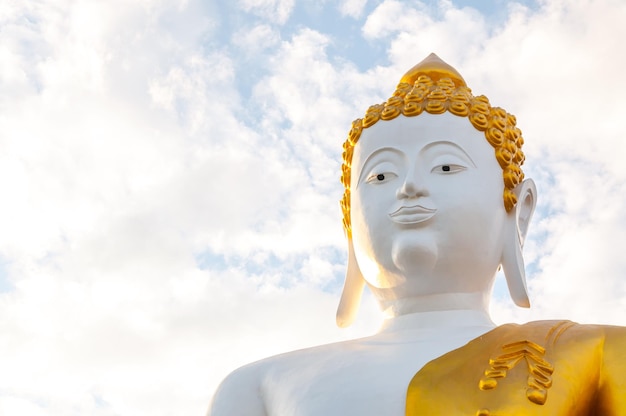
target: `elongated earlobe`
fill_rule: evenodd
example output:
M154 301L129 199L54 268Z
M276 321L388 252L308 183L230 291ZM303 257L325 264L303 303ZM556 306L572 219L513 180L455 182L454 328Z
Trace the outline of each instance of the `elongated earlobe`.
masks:
M529 308L530 304L526 283L524 263L522 252L522 248L529 228L529 224L535 209L536 203L536 187L534 183L531 179L527 179L515 189L518 199L518 201L514 209L508 214L507 225L502 258L502 265L511 297L517 306Z
M354 251L352 240L348 239L348 262L346 275L342 295L339 304L336 317L336 322L339 327L346 327L352 324L357 314L359 308L365 282L357 262Z

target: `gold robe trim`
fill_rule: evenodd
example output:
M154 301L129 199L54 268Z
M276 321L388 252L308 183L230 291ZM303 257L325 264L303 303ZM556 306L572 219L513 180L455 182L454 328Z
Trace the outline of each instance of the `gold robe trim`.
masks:
M581 325L568 321L538 321L522 325L510 324L501 326L473 340L467 344L428 363L414 376L407 389L406 416L429 415L507 416L526 415L573 416L583 415L626 416L626 328L594 325Z

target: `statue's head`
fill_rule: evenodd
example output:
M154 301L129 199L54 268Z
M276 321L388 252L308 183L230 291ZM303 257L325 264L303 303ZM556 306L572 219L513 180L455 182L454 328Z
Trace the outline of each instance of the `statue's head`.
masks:
M385 103L371 106L363 118L354 121L344 147L341 179L345 189L341 203L344 226L349 244L348 273L337 317L339 326L346 326L354 319L364 284L368 284L380 301L453 293L478 292L489 296L497 268L503 266L511 294L517 305L528 306L521 248L534 207L536 191L532 180L524 180L521 166L525 160L522 150L523 139L514 116L497 107L492 107L485 96L474 97L459 72L432 54L404 75L394 93Z

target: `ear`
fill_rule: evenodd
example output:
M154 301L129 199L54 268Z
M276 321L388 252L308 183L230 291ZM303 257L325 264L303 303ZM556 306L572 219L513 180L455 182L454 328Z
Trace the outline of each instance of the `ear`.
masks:
M530 179L525 179L515 190L517 197L517 203L512 211L508 213L505 235L502 259L502 265L507 282L510 294L515 304L521 307L530 307L526 283L524 264L522 253L522 248L529 228L529 224L535 209L537 193L535 183Z
M365 282L357 262L351 237L348 240L348 262L346 275L342 294L337 311L336 320L337 325L342 328L351 325L355 318L359 308Z

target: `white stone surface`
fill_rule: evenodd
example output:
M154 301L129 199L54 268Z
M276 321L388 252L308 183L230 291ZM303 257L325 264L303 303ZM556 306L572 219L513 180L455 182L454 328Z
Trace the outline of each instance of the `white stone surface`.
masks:
M474 129L467 119L446 113L441 115L424 114L413 118L399 117L391 121L381 121L364 131L355 149L352 167L352 199L351 214L353 237L348 275L355 279L363 279L378 301L386 319L380 331L371 337L305 349L269 358L240 368L227 377L217 392L209 411L209 416L277 416L404 415L406 390L410 380L425 363L462 345L495 327L488 316L488 300L496 271L509 254L508 280L516 284L518 293L524 286L520 252L528 220L534 208L535 188L530 180L517 189L527 203L509 213L505 211L502 199L502 171L484 134Z

